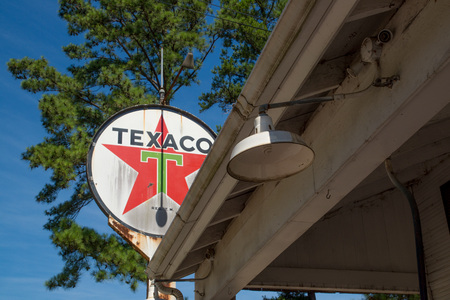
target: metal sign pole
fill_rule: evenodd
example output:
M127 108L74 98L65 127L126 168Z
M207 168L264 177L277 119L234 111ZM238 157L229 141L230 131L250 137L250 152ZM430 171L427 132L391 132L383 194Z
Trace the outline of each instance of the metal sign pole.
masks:
M151 258L155 252L160 243L162 239L160 238L151 237L129 229L114 219L113 217L109 216L108 221L108 225L117 233L123 238L142 256L149 262ZM153 281L149 279L147 281L147 300L168 299L168 300L175 299L174 297L158 293ZM169 286L175 289L175 283L170 283Z

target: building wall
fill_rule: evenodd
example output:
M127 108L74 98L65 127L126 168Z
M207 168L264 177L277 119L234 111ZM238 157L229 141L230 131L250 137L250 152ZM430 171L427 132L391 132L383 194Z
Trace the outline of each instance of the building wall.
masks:
M450 235L446 216L440 190L441 186L450 180L450 153L441 158L438 165L429 168L429 172L413 190L418 204L421 216L424 247L430 299L437 300L446 300L450 299Z
M328 291L355 292L418 293L418 286L412 218L407 200L402 198L401 194L393 188L378 195L363 199L351 198L346 200L342 206L338 206L313 226L281 255L271 263L269 267L252 281L249 286L253 288L260 288L264 287Z

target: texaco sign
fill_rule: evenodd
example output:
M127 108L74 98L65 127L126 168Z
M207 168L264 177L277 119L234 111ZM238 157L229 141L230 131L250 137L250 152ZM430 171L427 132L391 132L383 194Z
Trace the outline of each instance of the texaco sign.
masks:
M184 111L169 106L151 105L142 105L123 110L112 117L103 124L95 135L89 151L87 170L89 184L98 204L105 214L112 217L129 228L147 235L158 236L163 236L174 217L197 173L212 145L215 137L214 132L197 118Z

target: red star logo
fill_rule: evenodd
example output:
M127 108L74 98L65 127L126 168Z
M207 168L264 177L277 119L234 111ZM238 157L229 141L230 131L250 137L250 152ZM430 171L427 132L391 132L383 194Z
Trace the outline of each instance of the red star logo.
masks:
M201 154L196 154L176 151L174 146L169 146L165 149L155 147L155 143L150 147L139 147L102 144L108 149L138 173L127 202L123 214L128 212L151 198L161 192L165 193L172 199L181 205L189 188L186 182L186 177L199 169L204 160L207 155ZM166 138L169 133L163 118L161 117L154 134L160 134L157 140L159 145L163 145Z

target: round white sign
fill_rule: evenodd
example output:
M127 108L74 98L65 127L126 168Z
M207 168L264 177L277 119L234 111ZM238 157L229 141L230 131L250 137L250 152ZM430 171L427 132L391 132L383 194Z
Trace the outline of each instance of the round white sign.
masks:
M102 210L107 216L111 216L130 229L147 235L158 236L163 236L167 230L214 141L215 133L204 123L189 113L173 107L157 105L141 105L126 109L109 118L99 129L94 138L89 150L87 168L88 182L98 204Z

